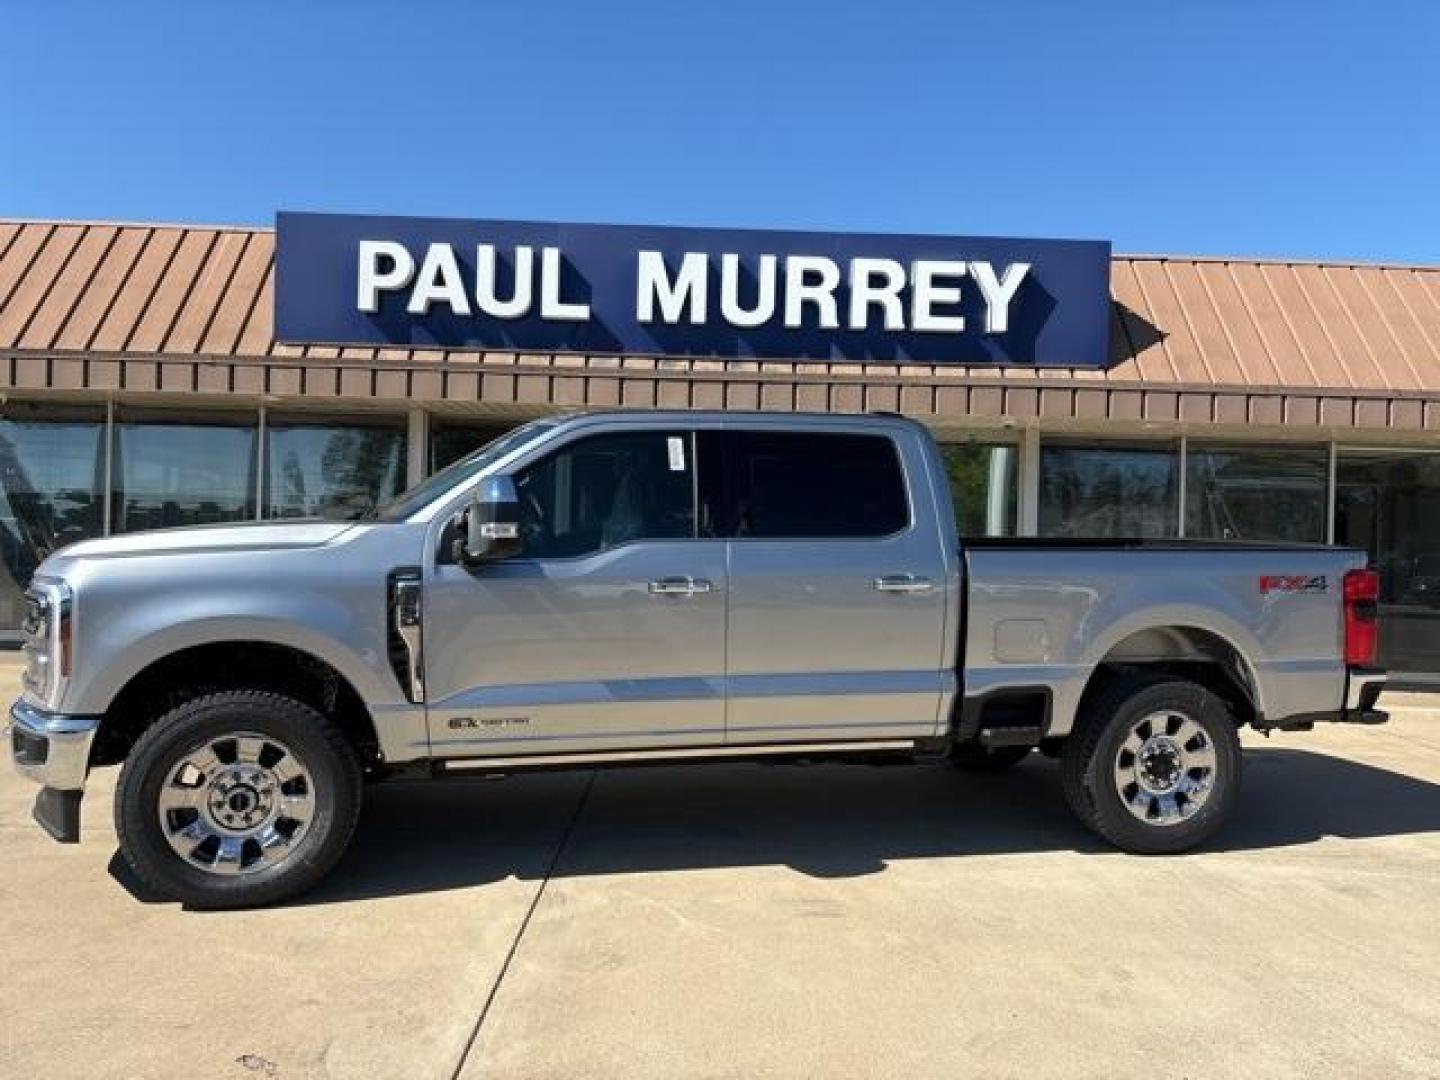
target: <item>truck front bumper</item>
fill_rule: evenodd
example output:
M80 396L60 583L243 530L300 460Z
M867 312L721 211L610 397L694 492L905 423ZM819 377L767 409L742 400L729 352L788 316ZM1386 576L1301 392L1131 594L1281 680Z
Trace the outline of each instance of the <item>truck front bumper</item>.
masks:
M100 723L100 717L48 713L19 700L10 709L10 741L12 758L20 774L42 785L33 810L35 819L52 837L62 842L78 842L79 836L80 802L88 772L91 747Z

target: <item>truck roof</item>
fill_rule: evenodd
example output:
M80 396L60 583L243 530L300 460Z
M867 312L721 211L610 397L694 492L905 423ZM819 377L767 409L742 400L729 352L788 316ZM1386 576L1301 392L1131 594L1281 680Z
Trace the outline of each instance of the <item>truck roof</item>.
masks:
M608 409L566 411L552 415L550 419L562 422L600 419L652 424L658 421L680 424L745 422L762 419L766 421L800 426L834 424L874 423L878 425L899 425L928 431L925 425L914 419L898 413L879 411L855 413L780 410L692 409L673 409L616 408Z

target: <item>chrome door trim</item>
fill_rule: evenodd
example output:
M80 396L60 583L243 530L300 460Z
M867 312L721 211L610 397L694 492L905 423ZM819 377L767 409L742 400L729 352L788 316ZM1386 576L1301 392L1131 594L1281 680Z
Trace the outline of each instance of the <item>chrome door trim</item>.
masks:
M866 740L846 742L762 744L680 748L643 751L608 751L521 755L505 757L477 757L441 761L445 771L462 771L517 767L528 765L567 765L745 757L763 755L805 754L809 753L826 754L862 751L899 751L915 749L915 739L898 740Z
M905 593L922 593L932 591L935 587L932 579L911 573L886 574L874 579L873 584L874 589L882 592Z
M648 591L653 595L676 596L690 596L707 593L713 590L713 583L706 579L689 576L674 576L651 580L648 584Z

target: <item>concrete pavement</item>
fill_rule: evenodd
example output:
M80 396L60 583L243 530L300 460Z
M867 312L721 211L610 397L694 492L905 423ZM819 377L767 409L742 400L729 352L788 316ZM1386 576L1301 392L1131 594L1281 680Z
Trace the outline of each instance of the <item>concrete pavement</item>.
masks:
M0 774L0 903L10 925L0 940L0 1077L258 1077L1095 1076L1434 1076L1440 1073L1440 711L1411 698L1389 727L1248 738L1246 791L1237 823L1207 853L1140 860L1104 849L1069 819L1052 763L1037 757L1006 776L978 780L939 768L701 766L374 789L352 852L320 892L287 909L203 915L137 896L115 857L109 805L115 770L97 775L80 846L58 847L28 823L29 784Z

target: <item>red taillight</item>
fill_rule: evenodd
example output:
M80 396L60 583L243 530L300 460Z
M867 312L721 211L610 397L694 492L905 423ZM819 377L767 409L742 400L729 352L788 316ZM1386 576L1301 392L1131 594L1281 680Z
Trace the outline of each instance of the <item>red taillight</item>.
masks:
M1377 604L1379 593L1379 576L1375 570L1348 570L1343 579L1344 636L1344 658L1347 665L1353 667L1374 667L1378 653L1378 635Z

